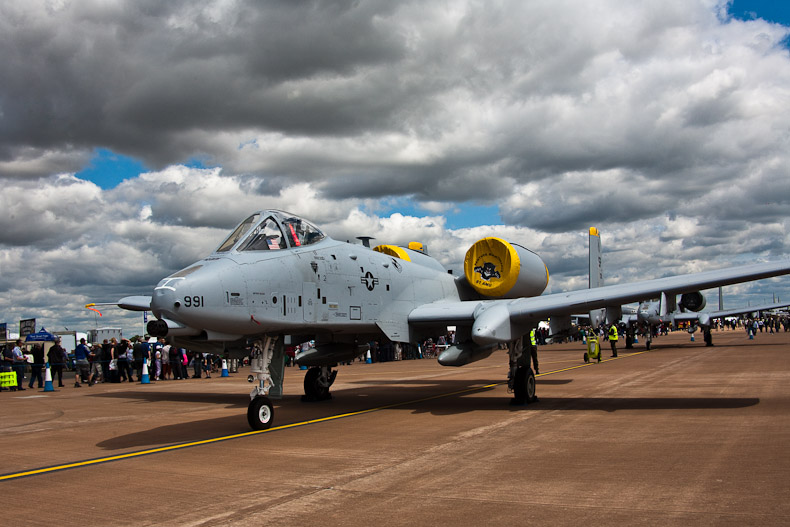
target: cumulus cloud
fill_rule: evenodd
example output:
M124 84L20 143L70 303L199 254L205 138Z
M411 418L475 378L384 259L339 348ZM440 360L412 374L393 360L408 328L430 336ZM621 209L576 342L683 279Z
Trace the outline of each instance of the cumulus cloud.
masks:
M498 234L541 253L551 269L553 292L586 285L586 231L593 224L603 231L609 283L788 256L790 58L783 44L789 28L759 20L730 20L725 0L642 2L503 1L495 4L368 1L257 2L240 0L202 2L13 0L0 5L0 236L0 296L6 321L32 316L86 322L94 315L63 306L133 294L148 294L157 279L209 253L233 225L257 209L281 208L310 218L340 240L368 234L384 244L422 240L442 263L459 272L465 249L479 237ZM138 160L152 169L109 190L74 177L100 147ZM498 206L502 224L460 229L449 226L446 215L467 205ZM428 216L383 212L405 201ZM739 297L780 284L737 288ZM206 168L186 167L197 158Z

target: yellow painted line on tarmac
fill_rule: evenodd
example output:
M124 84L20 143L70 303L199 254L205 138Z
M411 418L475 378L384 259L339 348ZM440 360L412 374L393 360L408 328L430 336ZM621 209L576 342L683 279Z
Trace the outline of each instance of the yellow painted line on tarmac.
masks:
M574 366L566 368L555 370L545 373L536 375L536 377L541 377L545 375L549 375L572 370L591 366L620 359L634 356L649 352L646 349L645 351L622 354L617 357L607 359L603 359L600 363L594 362L587 363Z
M273 427L265 430L251 431L225 436L149 449L65 464L0 475L0 481L5 481L88 466L188 448L278 431L346 418L438 399L448 397L482 391L506 384L505 381L490 384L398 403L315 419ZM536 375L536 377L540 377L591 366L597 363L586 363L580 365L547 372ZM641 354L647 351L622 355L618 359ZM608 362L616 359L611 358L600 362Z

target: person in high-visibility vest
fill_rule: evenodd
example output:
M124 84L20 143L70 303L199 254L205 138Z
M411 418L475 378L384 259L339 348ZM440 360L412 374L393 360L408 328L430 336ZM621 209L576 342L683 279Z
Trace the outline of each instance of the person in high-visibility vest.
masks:
M533 328L530 333L530 353L532 361L534 368L534 374L537 375L539 374L538 358L537 351L536 330Z
M616 344L618 340L618 334L616 324L612 324L608 331L608 337L610 344L612 352L612 357L617 357L617 351Z

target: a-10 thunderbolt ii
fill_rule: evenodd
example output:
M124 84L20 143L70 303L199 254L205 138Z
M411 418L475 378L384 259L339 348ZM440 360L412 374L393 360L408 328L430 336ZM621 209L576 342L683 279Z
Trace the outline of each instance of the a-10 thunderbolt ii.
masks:
M251 370L257 378L248 409L248 420L253 430L270 428L274 416L271 400L282 397L284 342L296 343L315 340L315 347L297 355L297 362L309 367L303 380L306 399L328 399L338 362L350 361L368 350L368 342L384 337L396 343L410 343L445 333L448 325L456 326L456 343L440 353L437 361L444 366L462 366L487 357L501 344L511 344L529 332L540 320L569 318L574 313L620 305L662 295L693 294L703 289L790 273L789 261L766 263L569 292L542 295L549 281L548 269L538 255L517 244L493 237L479 240L466 253L463 276L452 276L439 262L418 250L389 245L371 248L333 240L307 220L280 210L261 210L239 224L211 255L160 281L150 296L127 297L111 304L137 311L151 310L157 319L149 321L147 330L153 336L168 338L174 344L195 350L252 355ZM511 386L516 403L531 402L535 396L535 376L519 346L510 346Z

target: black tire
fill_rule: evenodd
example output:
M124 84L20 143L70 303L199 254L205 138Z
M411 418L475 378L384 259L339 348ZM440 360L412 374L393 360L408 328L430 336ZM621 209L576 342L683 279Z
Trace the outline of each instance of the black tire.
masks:
M518 367L516 371L515 378L513 386L514 400L516 404L527 404L535 399L535 378L534 373L530 367Z
M315 400L324 400L329 398L329 388L322 385L318 382L321 372L320 368L315 367L308 369L305 375L304 382L304 387L305 395L308 399Z
M257 430L264 430L270 428L274 417L273 407L269 399L263 396L258 396L251 400L249 405L247 414L248 422L252 429Z
M587 352L585 352L583 356L584 361L585 363L589 363L589 357Z
M646 340L646 350L648 350L649 351L651 346L651 342L650 340Z

